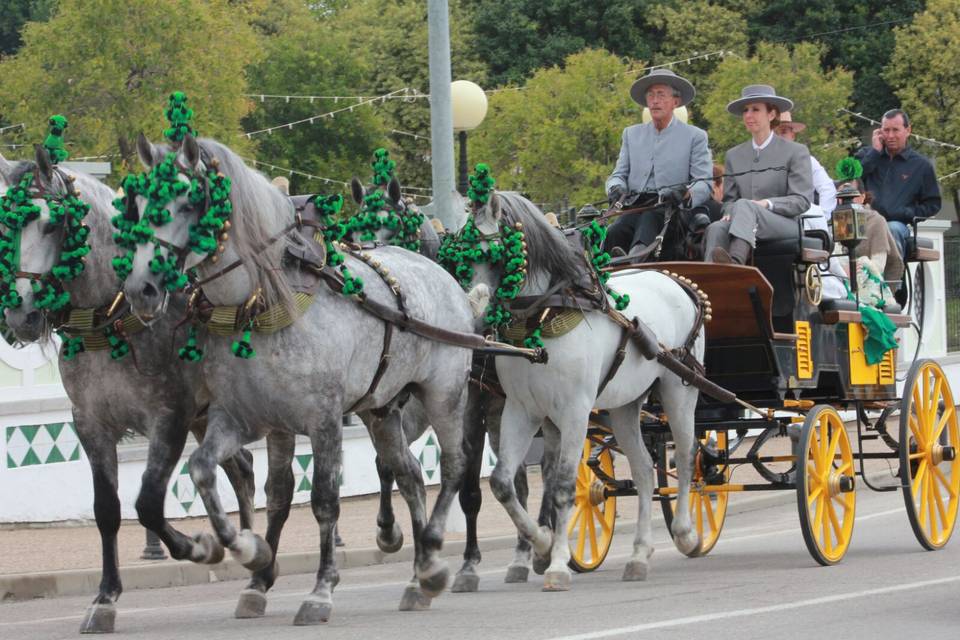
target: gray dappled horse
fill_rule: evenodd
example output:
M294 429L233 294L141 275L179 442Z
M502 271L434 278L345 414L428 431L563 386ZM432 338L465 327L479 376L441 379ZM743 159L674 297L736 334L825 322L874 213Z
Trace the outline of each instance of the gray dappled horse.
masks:
M182 364L171 349L176 319L185 306L182 295L171 300L172 314L146 330L131 331L125 336L131 353L118 361L111 358L109 348L89 349L70 359L58 358L61 377L71 403L76 431L91 466L94 494L94 512L102 543L102 578L98 593L82 623L81 632L101 633L114 631L117 600L122 592L117 553L117 534L122 517L118 494L117 444L128 428L148 437L149 452L136 507L140 523L160 536L174 558L214 564L222 559L222 549L208 532L191 538L175 530L165 519L163 507L170 476L184 447L189 428L201 440L206 421L199 414L204 400L198 396L198 376ZM108 319L106 313L116 295L119 283L110 264L117 251L112 239L113 191L95 178L52 165L46 149L37 147L36 163L9 164L0 157L0 183L17 185L27 172L32 174L33 203L40 207L39 217L25 225L20 235L19 277L15 287L23 301L18 308L6 310L5 322L21 342L46 342L65 317L57 318L34 306L35 299L30 274L49 274L61 255L65 229L63 223L52 224L46 196L60 200L73 190L91 207L82 222L90 229L87 242L91 249L82 272L74 279L58 283L70 295L69 308L76 310L96 310L95 322L101 324L100 341L106 343L102 330L113 326L112 321L130 316L121 309ZM241 520L251 526L254 486L250 452L241 449L222 464L237 494Z
M238 532L225 515L215 490L215 464L243 446L269 433L301 433L310 437L314 458L314 473L311 503L319 525L321 558L315 588L303 601L294 623L315 625L328 619L332 610L332 592L339 579L335 563L333 533L339 511L338 475L341 467L342 413L366 396L356 411L376 410L377 419L371 429L377 452L392 468L413 512L416 585L407 586L400 608L422 608L446 586L449 571L439 556L446 518L462 475L462 428L470 350L421 338L410 332L395 332L390 357L398 365L387 367L373 395L367 393L383 353L384 323L363 309L355 301L321 284L303 316L285 330L255 336L256 358L237 359L228 340L206 338L200 376L211 396L207 436L190 459L190 471L220 540L246 567L257 568L272 563L271 548L249 530ZM192 176L204 181L207 169L215 166L232 181L229 240L223 238L219 264L187 249L191 228L206 211L183 194L167 206L173 220L154 229L156 242L139 246L124 288L136 313L146 319L163 312L165 295L162 279L150 271L155 253L172 262L183 256L182 268L195 268L207 301L214 306L239 306L251 301L254 292L267 308L290 305L295 279L307 277L294 265L283 265L284 250L298 239L284 232L295 219L294 206L259 173L247 167L235 153L213 140L196 140L187 134L174 157L178 180L189 183ZM377 248L376 259L398 282L409 315L430 324L465 333L472 329L472 317L466 297L455 281L437 264L401 248ZM422 508L425 497L408 480L420 471L407 466L406 447L397 418L396 399L409 391L421 401L441 445L441 492L428 522ZM391 288L367 262L347 254L345 264L351 274L362 277L365 296L389 306L397 303ZM143 160L152 167L164 160L163 153L141 137L138 147ZM247 593L246 597L266 600L263 593ZM239 260L243 268L225 269Z
M451 588L452 592L476 592L480 584L476 568L481 560L477 528L478 516L482 501L480 485L485 435L490 433L491 447L495 452L498 447L500 417L503 407L503 397L497 388L492 356L475 353L472 368L473 383L469 387L464 446L466 469L459 495L460 504L466 520L466 538L462 565ZM395 519L391 502L394 480L393 472L377 457L376 464L380 485L380 502L377 520L376 545L386 553L398 552L403 543L403 534ZM423 407L414 397L402 407L400 418L407 445L419 438L429 425L424 415ZM505 578L506 583L526 582L532 564L531 547L528 539L519 535L514 558L509 565ZM403 215L411 203L403 198L400 182L392 176L383 194L383 209L374 213L380 220L392 215ZM421 253L432 260L436 259L440 239L430 220L425 219L420 228ZM453 193L453 233L461 229L467 218L467 202L457 193ZM368 196L379 188L375 185L365 187L356 177L351 182L351 193L354 201L362 210ZM518 498L525 508L528 491L526 470L522 465L517 471L515 483ZM396 233L385 226L375 232L375 243L388 244ZM367 425L372 417L362 411L358 416ZM420 466L411 452L408 457L408 464ZM363 242L356 231L349 240ZM544 476L547 475L549 460L544 459ZM545 522L546 512L541 511L541 520ZM423 208L432 210L432 203Z
M646 360L635 345L629 344L623 364L598 396L597 391L614 361L623 330L602 311L585 310L585 320L564 335L543 339L550 360L544 365L496 358L497 372L506 397L501 426L497 464L490 481L494 493L512 518L521 536L532 540L536 564L545 565L544 591L568 590L572 578L567 564L570 556L566 531L590 412L594 407L608 410L617 442L628 459L639 498L638 522L633 551L624 571L623 580L644 580L652 551L651 514L653 490L653 463L640 434L640 409L654 388L669 421L675 444L679 487L673 531L676 546L689 555L701 543L689 515L688 504L694 449L694 412L699 392L654 360ZM495 192L474 218L481 237L492 239L521 223L526 244L527 275L520 293L525 296L541 296L559 282L578 282L578 268L588 268L585 260L525 197L512 193ZM698 325L698 306L670 276L650 271L634 271L616 275L608 284L632 300L622 314L645 322L665 349L681 348L693 331L692 355L702 363L704 342L702 326ZM547 523L534 521L516 498L513 478L541 424L553 469L546 479L551 502ZM476 265L476 294L495 291L502 275L502 266Z

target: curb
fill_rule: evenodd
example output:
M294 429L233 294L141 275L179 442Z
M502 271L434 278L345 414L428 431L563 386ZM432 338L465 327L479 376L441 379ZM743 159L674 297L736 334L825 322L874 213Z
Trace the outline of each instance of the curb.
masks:
M249 571L230 557L216 565L203 565L171 560L156 564L121 567L120 574L124 590L158 588L195 585L230 580L241 580L249 577ZM0 575L0 601L20 600L93 594L97 594L101 576L100 568ZM386 554L377 548L339 549L336 553L337 567L345 569L413 561L413 548L408 544L396 553ZM790 489L730 501L727 511L727 516L796 503L796 493ZM319 563L319 551L279 553L277 559L280 576L314 572ZM516 535L481 537L479 544L481 551L512 549L516 541ZM443 556L461 556L465 546L465 540L445 542ZM621 536L635 530L635 519L619 522L618 532ZM888 473L870 474L870 480L889 477ZM659 509L655 509L653 521L662 521L663 517Z

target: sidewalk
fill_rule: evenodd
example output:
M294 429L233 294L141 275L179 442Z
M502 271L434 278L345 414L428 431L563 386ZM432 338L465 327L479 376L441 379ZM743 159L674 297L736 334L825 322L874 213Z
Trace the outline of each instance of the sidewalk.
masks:
M94 523L0 528L0 599L42 597L95 592L100 578L100 539ZM139 559L144 546L144 529L135 521L124 521L119 532L119 557L125 589L160 587L246 578L249 572L229 558L214 567L170 560L150 561ZM388 556L378 550L375 541L379 495L346 498L341 501L340 534L346 546L338 549L338 565L344 568L391 562L412 562L409 514L401 497L394 491L394 511L406 537L403 550ZM292 509L282 536L278 557L281 575L315 570L318 557L317 525L309 505L299 505ZM482 550L513 548L517 532L505 511L493 497L486 478L480 481L484 501L477 521ZM755 493L735 493L730 496L728 515L778 505L796 504L793 490ZM617 535L631 535L637 511L637 497L620 497L617 502ZM894 460L890 468L885 461L869 461L867 473L884 484L892 484L897 465ZM529 506L533 514L538 510L542 492L541 474L537 466L528 469L530 492ZM175 527L188 534L211 530L207 518L190 518L173 521ZM446 534L444 552L450 556L462 553L465 533L454 530ZM762 482L751 466L740 466L732 478L733 483ZM763 449L766 455L789 453L788 438L776 438ZM616 456L616 477L628 477L628 468L624 458ZM265 511L258 510L254 530L262 534L266 527ZM427 488L428 503L432 506L439 488ZM883 450L883 446L875 441L867 443L866 450ZM654 520L662 520L660 507L654 505ZM744 455L749 447L748 441L736 454ZM452 514L451 525L455 527L459 514ZM866 490L861 480L857 489Z

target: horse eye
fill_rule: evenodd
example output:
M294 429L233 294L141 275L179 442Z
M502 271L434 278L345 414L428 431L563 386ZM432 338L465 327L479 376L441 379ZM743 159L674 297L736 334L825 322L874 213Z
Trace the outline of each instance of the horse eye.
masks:
M49 222L44 224L42 231L42 235L49 235L53 233L57 230L57 226Z

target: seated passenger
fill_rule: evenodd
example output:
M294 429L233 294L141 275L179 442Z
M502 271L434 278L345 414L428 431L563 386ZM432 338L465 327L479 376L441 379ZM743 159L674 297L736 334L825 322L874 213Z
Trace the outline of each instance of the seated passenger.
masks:
M752 139L726 152L725 166L723 218L707 228L705 252L707 261L742 264L747 264L757 240L770 240L799 237L799 228L796 218L808 210L813 199L812 177L810 155L806 146L786 140L774 134L773 130L779 123L779 114L792 108L793 102L777 95L772 87L765 85L749 85L742 90L741 98L728 104L727 111L741 117ZM730 174L744 173L738 177Z
M864 190L862 179L854 179L840 185L837 198L842 201L849 198L853 204L860 208L860 216L864 223L864 238L856 247L857 258L867 257L895 290L904 273L904 263L901 257L898 244L882 215L871 207L872 194Z

